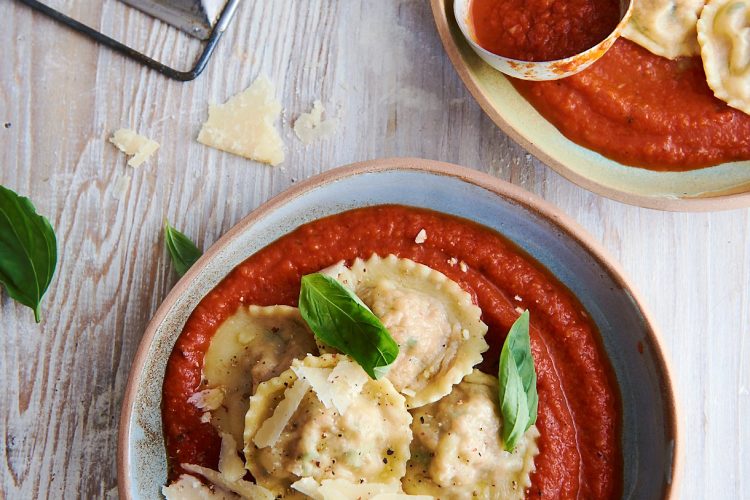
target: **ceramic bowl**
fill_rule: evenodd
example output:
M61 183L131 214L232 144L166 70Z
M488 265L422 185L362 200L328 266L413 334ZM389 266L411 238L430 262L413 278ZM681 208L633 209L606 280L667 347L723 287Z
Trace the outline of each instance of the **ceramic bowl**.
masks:
M118 441L118 481L121 500L159 498L167 473L160 409L163 378L168 357L183 326L195 306L231 270L255 252L299 226L313 220L353 208L388 203L423 207L470 219L500 232L538 260L576 295L596 323L615 372L623 405L622 444L624 455L624 498L663 498L671 495L679 465L679 443L674 396L668 368L656 330L638 295L627 282L615 262L576 223L539 198L515 186L476 171L444 163L415 159L382 159L336 169L310 179L281 194L251 213L212 246L174 287L146 329L133 364L123 402Z
M587 68L605 54L619 37L629 20L633 9L633 0L619 0L620 20L611 33L594 46L584 51L562 59L547 61L525 61L502 56L486 50L476 42L469 20L469 11L472 0L454 0L454 13L456 21L464 37L471 47L484 61L495 69L510 76L527 80L541 81L561 79L575 74Z
M724 210L750 206L750 161L729 162L707 168L682 172L653 171L624 165L570 141L519 94L509 80L477 55L464 36L454 16L454 0L431 0L432 10L440 37L447 54L467 88L485 112L502 131L543 162L569 180L591 191L628 204L661 210L684 211Z

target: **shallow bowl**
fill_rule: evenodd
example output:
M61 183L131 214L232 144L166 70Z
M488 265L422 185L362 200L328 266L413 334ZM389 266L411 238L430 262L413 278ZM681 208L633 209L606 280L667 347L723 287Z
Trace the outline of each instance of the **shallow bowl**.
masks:
M459 28L464 36L466 41L478 56L495 69L512 77L528 80L540 81L561 79L581 72L602 57L611 47L618 38L629 21L633 8L633 0L619 0L620 18L614 29L602 40L588 49L576 54L558 60L540 61L525 61L502 56L486 50L476 42L469 20L469 13L472 0L454 0L454 15Z
M711 167L681 172L673 171L657 171L627 166L577 144L567 138L518 93L507 77L485 62L468 43L454 16L454 0L430 0L437 29L447 54L467 88L485 112L500 129L536 157L569 180L591 191L625 203L654 209L676 211L701 211L734 209L750 206L750 161L727 162Z
M185 322L199 301L223 279L231 270L255 252L304 223L353 208L381 204L402 204L427 208L469 219L498 231L534 257L575 294L599 328L604 346L614 369L623 404L622 441L624 472L623 498L666 498L673 493L680 449L672 383L657 332L638 295L627 282L617 264L584 230L554 207L522 189L482 173L454 165L419 159L381 159L336 169L310 179L285 192L253 211L213 245L173 288L146 329L132 366L123 402L118 441L118 482L120 499L159 499L161 486L166 483L167 467L160 411L163 378L168 357Z

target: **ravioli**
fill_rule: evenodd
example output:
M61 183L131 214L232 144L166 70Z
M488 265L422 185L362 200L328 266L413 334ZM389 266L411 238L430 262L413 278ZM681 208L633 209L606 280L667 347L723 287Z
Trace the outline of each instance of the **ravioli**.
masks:
M328 409L307 382L297 378L294 368L334 369L345 356L337 354L326 354L320 357L307 356L303 361L294 361L293 368L259 385L255 394L251 397L246 419L244 435L246 466L258 483L282 498L306 498L290 486L303 478L311 478L318 483L326 479L340 479L354 483L397 483L405 472L412 435L410 427L411 417L406 408L404 399L387 379L367 381L348 407L344 415L339 414L333 405ZM305 383L306 391L299 401L293 401L291 412L282 407L287 394L295 391L301 381ZM264 427L284 426L279 435L270 440L265 430L262 441L255 438Z
M701 55L708 85L713 91L715 96L725 102L730 106L750 114L750 0L712 0L704 8L698 23L698 39L701 49Z
M404 491L411 494L425 494L432 495L441 500L458 500L484 498L524 499L525 489L531 485L530 476L534 469L534 458L538 453L536 438L540 435L533 425L519 441L513 453L504 451L501 436L501 416L498 397L498 382L496 378L475 370L456 386L450 394L439 401L412 411L413 420L412 429L414 438L411 444L411 455L406 474L402 482Z
M457 383L479 363L488 346L484 339L488 327L481 321L481 310L472 301L472 297L456 283L440 272L408 259L398 258L392 255L385 258L374 255L366 261L357 258L349 269L341 263L323 271L352 289L382 322L399 345L399 356L391 366L386 376L400 392L406 396L407 407L414 408L433 402L450 393L452 386Z
M203 375L205 391L223 391L223 398L217 407L211 409L211 422L219 431L231 434L238 444L242 443L245 416L249 403L249 399L259 384L278 375L291 366L293 360L302 358L308 353L318 353L314 337L296 308L285 306L263 306L252 305L240 307L236 313L225 320L217 330L204 357Z
M681 56L689 56L698 55L700 51L697 40L696 25L705 1L701 0L634 0L633 13L623 32L623 36L640 45L655 54L670 59L674 59Z

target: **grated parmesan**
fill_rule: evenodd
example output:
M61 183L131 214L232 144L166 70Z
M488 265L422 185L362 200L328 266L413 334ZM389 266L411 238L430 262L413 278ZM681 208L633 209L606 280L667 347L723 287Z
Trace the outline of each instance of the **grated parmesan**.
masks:
M426 231L423 227L418 233L415 238L415 243L420 244L424 243L427 239L427 233Z

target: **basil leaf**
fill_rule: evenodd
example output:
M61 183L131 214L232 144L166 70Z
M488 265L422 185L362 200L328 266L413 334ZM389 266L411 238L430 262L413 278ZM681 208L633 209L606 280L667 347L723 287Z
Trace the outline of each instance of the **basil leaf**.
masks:
M302 278L299 302L300 313L318 339L329 346L335 348L356 360L370 377L377 380L383 377L400 352L398 345L382 323L356 295L332 277L319 273L307 275Z
M34 206L28 198L22 197L0 184L0 282L12 298L33 309L36 323L41 321L40 303L53 277L57 261L57 246L54 230L46 218L37 214Z
M187 271L198 259L202 254L201 250L185 235L170 225L166 220L164 230L166 247L171 257L176 272L182 277Z
M518 441L528 428L536 422L538 405L537 380L533 357L531 353L529 330L529 312L525 311L516 321L511 328L501 351L499 371L499 396L503 418L502 435L506 451L513 451Z

